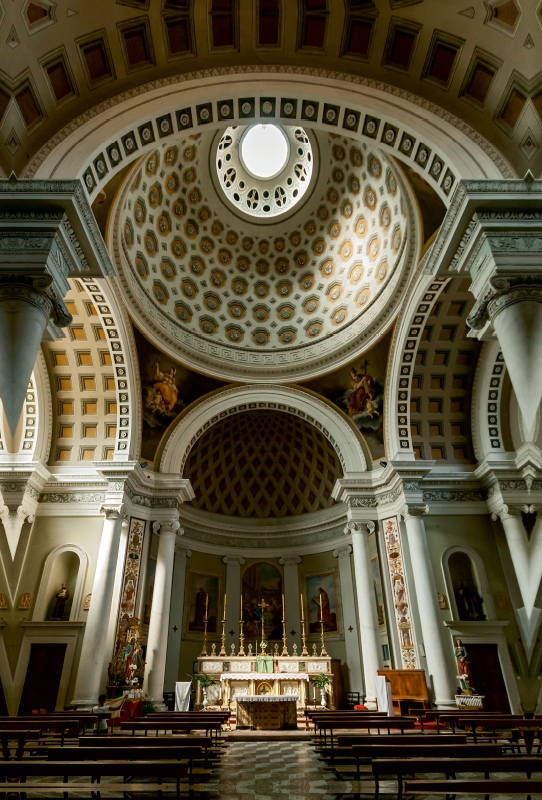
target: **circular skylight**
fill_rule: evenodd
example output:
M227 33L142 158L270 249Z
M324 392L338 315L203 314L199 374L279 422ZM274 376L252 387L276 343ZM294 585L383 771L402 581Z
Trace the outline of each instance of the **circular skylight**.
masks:
M275 125L269 124L257 124L247 129L242 139L240 147L241 158L247 171L257 178L264 179L270 179L279 174L286 165L289 154L289 147L287 139L281 129Z
M218 144L216 155L217 175L220 187L228 199L236 208L253 217L270 218L283 214L297 204L305 194L310 185L313 172L313 157L311 144L306 132L298 126L280 126L269 124L256 124L249 126L235 126L227 128L222 135Z

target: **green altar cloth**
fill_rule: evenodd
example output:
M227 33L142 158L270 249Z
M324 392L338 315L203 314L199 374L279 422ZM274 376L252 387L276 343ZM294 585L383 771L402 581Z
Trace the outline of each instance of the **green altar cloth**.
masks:
M256 671L259 673L273 673L273 660L272 656L266 655L258 655L256 662Z

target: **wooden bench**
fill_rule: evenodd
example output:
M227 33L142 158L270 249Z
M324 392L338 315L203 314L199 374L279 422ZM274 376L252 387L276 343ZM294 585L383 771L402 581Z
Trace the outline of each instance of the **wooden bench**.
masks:
M59 733L62 746L66 734L73 738L78 738L80 731L78 720L69 720L63 721L51 720L45 720L41 717L37 719L35 718L20 721L18 717L0 721L0 732L11 732L13 733L23 731L34 732L38 732L40 740L44 730Z
M67 712L52 712L45 714L37 714L18 716L0 716L0 727L7 726L7 722L18 721L16 722L27 721L42 724L44 729L47 727L45 723L50 721L56 724L64 722L69 722L78 721L81 731L86 732L87 726L96 726L98 719L98 715L92 712L83 712L79 713ZM104 715L111 716L111 712L104 712Z
M415 724L413 719L384 717L386 718L355 720L349 720L330 718L319 720L315 720L315 726L321 733L323 730L323 747L327 752L327 733L329 730L330 738L330 743L331 757L333 760L334 748L334 730L377 730L379 734L381 730L387 730L389 735L391 735L391 730L400 730L403 736L406 729L413 729Z
M188 774L188 765L177 761L168 760L124 761L68 761L58 762L52 761L40 762L24 759L19 761L0 762L0 783L7 783L6 790L20 792L42 790L63 791L67 797L69 777L91 777L91 783L85 784L80 782L72 783L70 787L73 792L90 791L96 792L98 783L100 792L126 792L128 787L130 792L175 791L179 797L181 786L180 779ZM143 783L135 785L127 782L135 778L155 778L156 784ZM102 777L123 777L123 784L113 782L101 783ZM27 783L29 777L45 777L46 781ZM164 778L173 778L176 784L167 787L163 785ZM51 776L63 778L62 783L50 783ZM0 786L0 793L4 794L4 787Z
M135 760L146 761L160 761L171 760L188 762L189 772L189 783L193 784L193 760L203 760L203 747L189 746L182 746L170 747L164 752L161 747L133 746L118 748L114 748L111 752L108 748L86 747L76 747L48 748L48 760L55 761L131 761Z
M130 747L143 747L148 750L151 748L156 749L184 747L201 747L204 753L206 766L208 765L209 751L213 744L213 738L201 735L195 736L169 736L156 738L146 737L134 738L130 736L115 735L107 738L107 740L97 736L91 737L80 737L78 746L82 748L105 749L109 750L111 747L115 750Z
M471 728L475 742L477 741L479 733L477 728L489 729L493 731L493 738L497 736L497 731L508 731L514 729L528 730L530 729L539 730L542 724L542 720L533 719L527 720L523 718L510 717L496 719L489 717L474 718L465 716L458 719L458 726L462 726L466 729Z
M542 780L534 779L522 780L518 779L460 780L413 780L405 781L404 788L405 794L419 795L424 794L444 794L448 796L455 796L459 794L482 795L489 797L490 794L515 795L526 797L542 793Z
M131 730L134 737L137 731L142 731L146 737L148 731L156 731L156 737L160 731L168 732L181 731L188 733L193 730L202 730L209 734L215 733L215 740L218 740L220 734L222 729L222 725L220 721L204 720L193 720L183 723L173 721L166 720L157 722L145 721L133 721L121 723L120 727L121 731L126 731Z
M483 712L470 712L467 710L452 713L448 712L439 713L438 717L438 721L445 725L449 725L454 733L460 719L463 719L467 717L470 719L487 718L494 720L498 719L503 721L523 719L523 715L517 714L519 715L504 714L495 712L491 713Z
M418 773L443 773L447 779L455 778L456 773L467 772L483 773L488 780L490 773L503 772L521 773L530 778L533 772L542 772L542 758L508 757L504 760L500 758L459 758L455 757L447 758L444 753L440 758L429 757L405 759L387 758L372 759L372 770L375 777L375 800L379 797L380 778L384 775L396 775L398 780L398 798L402 797L403 775L414 775Z
M504 756L503 745L495 744L483 744L477 745L472 744L449 744L443 745L432 744L428 745L422 744L395 744L391 745L383 744L365 744L352 746L352 751L356 761L356 775L359 776L360 772L359 768L361 759L375 759L379 758L396 759L428 758L432 757L441 758L500 758Z

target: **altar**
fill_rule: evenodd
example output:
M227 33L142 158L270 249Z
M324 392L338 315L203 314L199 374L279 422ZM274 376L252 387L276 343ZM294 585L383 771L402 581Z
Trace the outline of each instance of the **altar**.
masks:
M244 728L249 728L253 730L297 729L297 702L300 698L296 695L275 696L271 695L237 695L237 712L236 725L237 729Z

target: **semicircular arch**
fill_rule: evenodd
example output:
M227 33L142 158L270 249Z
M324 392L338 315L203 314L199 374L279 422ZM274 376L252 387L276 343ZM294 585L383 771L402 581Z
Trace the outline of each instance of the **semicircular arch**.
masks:
M352 427L342 415L316 396L295 388L253 384L223 390L202 401L187 413L173 430L163 447L159 463L159 471L163 473L183 474L186 459L195 443L212 425L233 414L251 410L272 410L295 415L318 428L333 446L340 460L344 474L367 471L367 461L361 442Z

